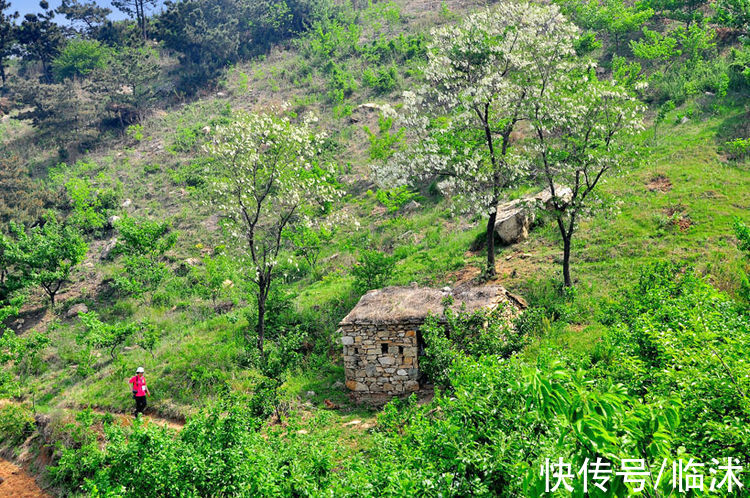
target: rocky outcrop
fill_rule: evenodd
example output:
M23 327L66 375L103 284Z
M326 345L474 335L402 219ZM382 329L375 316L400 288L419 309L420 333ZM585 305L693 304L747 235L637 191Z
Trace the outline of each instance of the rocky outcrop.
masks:
M551 210L555 207L550 189L546 189L536 194L530 195L499 205L497 209L497 216L495 226L495 231L501 242L506 245L510 245L525 240L528 236L530 228L536 218L536 213L538 209ZM572 196L571 188L555 186L556 195L564 201L569 201Z
M89 311L87 306L83 303L79 303L74 305L67 311L66 316L68 318L72 318L77 317L81 313L86 313Z

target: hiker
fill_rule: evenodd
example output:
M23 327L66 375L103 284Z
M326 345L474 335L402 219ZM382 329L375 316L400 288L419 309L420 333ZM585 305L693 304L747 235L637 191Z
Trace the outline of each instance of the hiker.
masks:
M135 402L135 417L137 418L139 414L143 414L147 405L147 395L150 395L144 376L144 367L138 367L136 371L136 375L129 380L132 388L132 392Z

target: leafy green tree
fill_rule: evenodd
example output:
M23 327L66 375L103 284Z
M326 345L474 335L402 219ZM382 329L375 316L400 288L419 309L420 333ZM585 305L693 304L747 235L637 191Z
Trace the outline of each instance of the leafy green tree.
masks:
M70 221L84 231L92 231L104 227L106 221L103 213L103 209L100 200L86 178L73 178L65 184L66 191L72 203L73 211L70 216Z
M55 297L64 283L68 281L73 268L84 260L88 247L80 233L72 227L61 224L53 214L46 216L43 225L32 228L23 242L24 262L34 281L39 283L50 299L51 306L54 307Z
M211 203L222 213L245 265L255 294L258 310L256 329L258 350L263 356L266 327L265 316L267 299L277 272L282 250L288 243L287 232L294 226L303 223L318 209L338 198L339 194L336 186L331 180L333 169L324 164L319 156L322 137L314 133L309 123L295 124L284 118L272 115L238 112L230 124L217 126L213 140L206 149L212 159L210 170L212 185L210 192Z
M399 152L376 171L379 184L389 188L439 178L439 188L465 210L486 217L487 262L486 275L495 276L495 259L494 232L498 205L505 191L518 182L527 166L525 157L517 152L512 136L518 124L526 117L529 103L542 88L542 76L567 71L565 62L575 55L573 42L577 37L578 29L565 19L557 7L523 3L502 3L494 7L469 15L461 25L438 28L428 49L429 58L424 72L427 83L416 90L404 93L405 104L398 126L405 126L409 147Z
M61 6L57 8L57 13L63 15L74 27L79 34L89 37L94 37L108 20L108 16L112 13L111 9L98 5L95 1L75 0L63 0Z
M636 160L638 151L633 147L633 136L642 129L642 107L630 91L613 81L599 81L593 70L582 67L576 70L571 67L566 74L546 79L541 91L534 100L531 124L534 129L532 150L536 153L537 166L552 197L553 213L563 241L563 278L565 287L571 287L570 262L573 236L580 218L592 212L600 203L596 196L598 187L603 179Z
M643 26L654 14L654 10L650 7L648 2L626 2L622 0L561 0L560 3L564 12L570 16L581 27L597 31L605 34L613 39L615 52L619 53L623 46L623 42L629 36L640 31Z
M15 52L15 46L17 39L17 27L14 21L20 17L17 11L9 13L5 12L11 7L11 3L7 0L0 0L0 77L5 87L7 77L6 72L7 61Z
M112 360L116 359L121 349L131 337L135 336L141 326L134 322L123 322L112 324L107 324L101 321L97 313L93 311L79 314L80 319L84 326L83 333L77 338L77 342L99 349L104 349L108 351Z
M63 80L67 78L80 78L88 76L97 69L103 68L105 65L107 54L105 49L97 40L75 39L68 42L59 55L53 60L52 64L54 73L59 80Z
M25 263L26 257L24 251L28 246L28 237L23 227L12 221L8 224L9 234L0 233L0 305L5 305L14 298L16 293L33 284L31 272Z
M18 41L21 46L21 54L24 60L41 62L43 78L49 84L52 80L52 62L59 54L64 38L61 28L54 22L55 12L46 0L41 0L39 5L43 12L36 14L32 13L26 14L18 30Z
M169 4L166 11L158 17L159 36L167 47L180 53L180 60L188 74L182 78L189 86L197 86L214 76L217 70L238 60L241 46L249 43L248 25L241 20L245 18L243 12L245 3L234 0L223 0L219 2L208 0L188 0Z
M215 307L219 298L235 286L233 279L235 276L235 270L233 266L231 258L227 255L222 253L212 256L207 256L203 259L203 263L202 267L197 267L193 269L193 276L195 280L195 287L200 295L205 298L209 298Z

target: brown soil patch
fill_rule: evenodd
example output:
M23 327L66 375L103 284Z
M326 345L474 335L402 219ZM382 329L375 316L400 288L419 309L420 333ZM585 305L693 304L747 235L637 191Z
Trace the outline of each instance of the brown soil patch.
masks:
M692 220L690 219L689 214L685 211L685 207L681 205L675 205L663 209L664 214L672 219L672 223L679 228L683 232L688 230L693 224Z
M662 175L657 175L650 180L646 185L647 189L652 192L659 192L664 193L669 192L672 188L672 184L670 180L666 176Z
M41 489L36 483L34 479L19 467L7 461L0 459L0 476L3 480L0 484L0 497L27 498L46 498L50 496Z

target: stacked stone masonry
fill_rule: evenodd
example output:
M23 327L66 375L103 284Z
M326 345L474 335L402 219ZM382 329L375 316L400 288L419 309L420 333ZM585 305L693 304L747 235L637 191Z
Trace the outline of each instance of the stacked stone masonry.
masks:
M358 394L370 393L375 395L396 396L410 393L420 390L418 361L419 347L416 333L423 321L412 320L407 322L393 323L354 323L342 324L341 328L346 380L346 387Z

